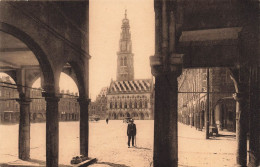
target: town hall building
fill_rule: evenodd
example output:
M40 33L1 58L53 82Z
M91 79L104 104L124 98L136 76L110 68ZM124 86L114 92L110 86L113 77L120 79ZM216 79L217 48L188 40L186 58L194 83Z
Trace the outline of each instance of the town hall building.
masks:
M109 119L123 119L126 117L131 117L135 119L141 119L139 120L149 119L153 119L154 94L154 85L152 79L134 79L134 55L132 52L132 47L130 27L129 20L125 12L125 17L122 21L121 31L122 30L120 39L119 44L119 50L117 53L117 78L115 81L111 81L107 94L107 113Z

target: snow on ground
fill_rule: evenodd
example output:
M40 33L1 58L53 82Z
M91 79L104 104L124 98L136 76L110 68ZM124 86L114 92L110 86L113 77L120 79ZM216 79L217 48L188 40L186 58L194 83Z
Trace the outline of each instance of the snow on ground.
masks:
M107 125L104 120L96 122L90 122L89 143L89 156L97 158L98 162L90 167L150 167L152 163L153 149L153 121L149 120L140 121L138 120L135 121L137 128L137 148L128 148L127 143L127 137L126 133L127 125L120 120L110 120ZM236 145L234 133L226 132L219 132L223 136L211 138L210 140L205 140L205 132L198 131L186 125L178 124L179 142L179 166L200 167L216 167L233 166L235 163L235 149ZM59 141L59 164L69 164L72 157L79 155L79 122L60 122L59 126L60 130ZM18 146L18 124L14 125L0 125L0 163L4 163L17 160ZM45 123L35 123L31 125L31 158L45 161Z

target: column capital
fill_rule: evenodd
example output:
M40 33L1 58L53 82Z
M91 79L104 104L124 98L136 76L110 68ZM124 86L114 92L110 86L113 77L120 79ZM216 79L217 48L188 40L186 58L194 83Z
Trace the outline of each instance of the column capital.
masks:
M16 99L16 101L20 104L31 104L29 103L33 100L29 99L31 98L25 97L20 98L22 97Z
M91 102L91 99L84 97L79 97L77 100L79 103L84 102L88 104Z
M242 93L234 93L233 96L234 100L239 102L240 101L244 100L244 94Z
M59 102L61 97L61 95L60 94L52 93L44 92L43 91L42 96L46 98L44 99L48 102Z
M155 55L150 57L150 64L152 71L152 73L155 77L160 75L164 75L172 72L178 74L176 75L180 75L181 73L183 61L183 54L178 54L174 53L170 55L168 59L164 56L159 55Z

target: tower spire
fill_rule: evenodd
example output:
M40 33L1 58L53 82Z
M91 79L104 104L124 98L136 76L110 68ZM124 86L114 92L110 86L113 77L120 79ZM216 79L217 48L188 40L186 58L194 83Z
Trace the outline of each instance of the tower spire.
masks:
M122 21L121 32L119 43L119 50L117 53L117 81L133 80L134 79L134 75L133 58L134 54L132 52L132 48L131 35L129 21L127 18L127 11L125 8L125 16Z

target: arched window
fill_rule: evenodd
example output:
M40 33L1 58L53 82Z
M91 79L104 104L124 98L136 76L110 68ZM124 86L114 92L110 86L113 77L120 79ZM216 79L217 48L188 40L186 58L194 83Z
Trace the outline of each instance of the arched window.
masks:
M124 57L123 65L126 66L127 66L127 59L128 58Z
M124 108L127 108L127 103L125 101L124 106Z
M112 106L112 102L110 102L110 109L112 109L113 105Z
M139 108L142 108L142 101L140 101L139 104Z
M134 108L137 108L137 102L134 103Z
M148 104L146 100L145 103L145 108L148 108Z
M130 100L129 104L129 108L132 108L132 102Z
M124 61L122 57L120 59L120 66L124 66Z

